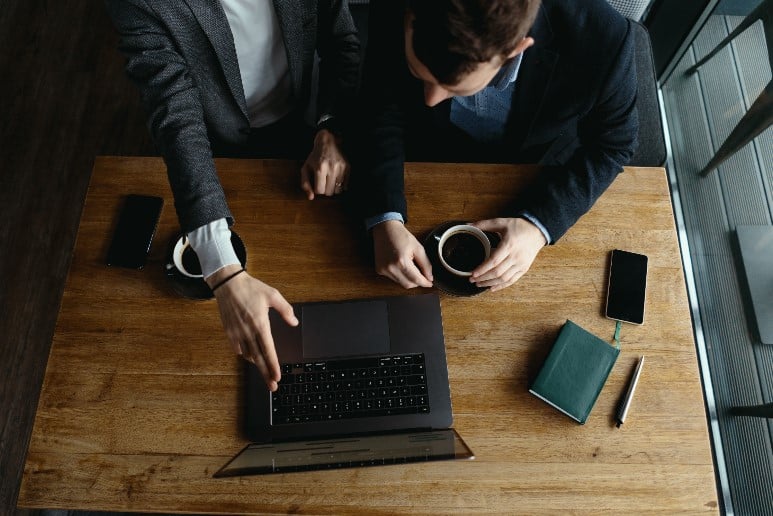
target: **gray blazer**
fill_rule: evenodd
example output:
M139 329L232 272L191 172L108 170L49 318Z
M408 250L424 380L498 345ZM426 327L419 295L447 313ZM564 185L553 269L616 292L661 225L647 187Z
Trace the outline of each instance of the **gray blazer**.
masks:
M183 231L187 232L220 218L233 222L212 158L210 138L229 144L246 143L250 128L232 33L219 0L105 0L106 7L120 35L119 49L127 56L126 73L139 88L147 113L150 133L165 160L179 220ZM320 73L317 112L345 119L349 115L348 106L356 92L359 62L359 40L346 0L273 0L285 42L294 94L301 111L305 111L311 95L315 49L320 57Z

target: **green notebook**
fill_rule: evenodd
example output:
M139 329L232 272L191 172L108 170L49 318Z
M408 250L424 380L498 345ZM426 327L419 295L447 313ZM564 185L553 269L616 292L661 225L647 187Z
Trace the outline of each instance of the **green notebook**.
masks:
M560 332L547 358L529 391L546 402L577 421L584 425L619 354L620 350L575 324L571 320L567 320Z

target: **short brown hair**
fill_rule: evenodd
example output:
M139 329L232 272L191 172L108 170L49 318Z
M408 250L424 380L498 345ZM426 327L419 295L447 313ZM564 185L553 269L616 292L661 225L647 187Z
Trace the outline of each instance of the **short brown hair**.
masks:
M540 5L540 0L408 0L408 8L413 14L413 47L415 55L441 84L450 85L456 84L466 74L470 72L480 63L488 61L497 56L507 57L527 34L533 23Z

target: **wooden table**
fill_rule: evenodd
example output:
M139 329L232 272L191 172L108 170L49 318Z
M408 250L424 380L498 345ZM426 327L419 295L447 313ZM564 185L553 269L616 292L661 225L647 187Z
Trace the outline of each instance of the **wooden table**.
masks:
M554 513L560 511L603 513L718 512L710 444L686 294L666 175L663 169L629 168L558 244L542 250L530 272L509 289L470 298L441 295L455 427L477 455L474 461L439 462L213 480L212 474L246 444L238 432L243 405L240 364L225 341L215 302L183 300L172 292L161 268L167 241L179 230L161 159L106 157L96 160L50 354L19 497L19 506L104 510L227 513L291 512L312 513ZM290 302L411 294L374 273L338 200L307 201L299 188L298 164L279 161L221 160L216 164L248 253L247 270L280 290ZM615 324L603 316L609 251L615 247L649 255L649 285L644 326L624 325L619 359L586 425L580 426L526 391L567 317L599 336L611 339ZM411 230L421 236L443 220L486 218L502 214L505 206L540 170L529 166L412 163L405 167ZM106 267L103 262L122 196L131 192L161 195L167 200L147 267L140 271ZM642 353L648 358L626 425L616 429L613 414L636 360Z

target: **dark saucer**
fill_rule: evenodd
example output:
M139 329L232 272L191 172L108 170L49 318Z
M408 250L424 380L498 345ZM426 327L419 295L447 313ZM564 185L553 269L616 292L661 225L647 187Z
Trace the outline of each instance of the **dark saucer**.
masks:
M213 298L214 294L206 283L202 278L193 278L183 275L175 266L172 257L173 250L177 241L181 235L177 234L169 242L165 256L164 265L164 271L166 276L169 280L172 288L177 294L190 299L204 300ZM246 250L243 242L236 232L231 231L231 242L237 257L241 263L242 267L246 267Z
M469 281L469 277L462 277L454 275L445 268L440 261L437 251L437 247L438 239L443 232L454 225L464 224L468 224L468 221L455 220L442 223L431 230L424 239L423 245L432 266L433 278L433 284L440 291L456 296L468 297L477 295L489 289L489 287L479 287ZM493 250L499 243L500 239L496 233L486 232Z

